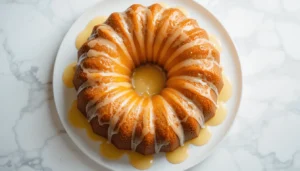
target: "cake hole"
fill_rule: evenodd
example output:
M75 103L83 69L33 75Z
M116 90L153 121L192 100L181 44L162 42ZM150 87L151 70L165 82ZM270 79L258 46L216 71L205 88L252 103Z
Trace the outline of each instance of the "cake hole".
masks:
M135 90L139 95L144 96L144 95L148 96L152 96L160 93L163 88L165 87L166 81L166 75L162 68L160 66L151 64L147 64L141 66L137 68L133 71L132 80L132 84Z

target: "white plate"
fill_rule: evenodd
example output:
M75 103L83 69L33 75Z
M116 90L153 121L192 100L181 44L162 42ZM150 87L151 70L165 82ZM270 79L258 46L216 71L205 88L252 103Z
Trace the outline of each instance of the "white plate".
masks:
M163 153L156 155L155 154L154 163L149 170L164 170L168 169L173 170L185 170L197 164L205 159L220 142L224 137L233 123L238 109L241 96L242 85L240 64L237 52L233 42L226 30L220 23L207 9L195 2L183 0L166 0L163 2L171 6L180 6L184 8L188 11L191 18L197 19L199 25L210 33L216 36L221 42L223 49L221 56L221 64L223 65L225 72L233 86L233 97L227 102L228 114L226 119L221 125L214 127L210 127L212 137L208 144L199 147L191 145L189 149L189 157L183 162L179 164L172 164L167 161ZM75 90L66 88L62 81L62 74L66 66L77 60L77 50L75 47L75 40L79 32L83 30L87 23L96 16L107 16L113 12L119 11L119 12L123 11L132 4L137 3L142 3L137 0L129 0L125 1L121 0L106 0L97 4L82 15L72 26L64 38L57 55L55 63L53 79L53 87L55 103L59 116L64 127L68 134L74 142L86 155L99 164L107 168L114 170L130 170L134 169L129 163L125 154L122 159L115 161L108 160L99 155L99 144L93 142L86 136L84 131L73 127L68 123L67 114L72 102L76 99ZM147 6L156 2L153 0L143 0L143 5Z

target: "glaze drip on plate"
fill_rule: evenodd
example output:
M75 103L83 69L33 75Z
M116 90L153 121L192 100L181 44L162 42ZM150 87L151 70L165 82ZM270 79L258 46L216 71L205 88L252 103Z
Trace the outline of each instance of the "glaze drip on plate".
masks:
M108 18L104 16L100 16L98 17L97 17L91 20L87 25L84 30L79 33L76 39L75 45L78 50L86 41L91 34L92 32L93 27L98 24L101 23L102 23Z

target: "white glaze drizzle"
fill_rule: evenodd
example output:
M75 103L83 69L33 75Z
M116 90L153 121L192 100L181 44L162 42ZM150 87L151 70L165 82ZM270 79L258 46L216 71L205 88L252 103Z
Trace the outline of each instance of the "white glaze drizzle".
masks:
M213 100L211 96L210 91L207 91L211 89L207 89L201 88L190 83L186 82L183 84L183 86L185 89L189 89L196 90L196 92L201 94L203 96L210 100L215 106L216 107L217 107L217 103Z
M177 79L181 79L186 80L192 82L199 83L204 86L208 86L211 90L213 90L216 95L218 96L218 91L215 85L212 83L206 80L206 78L201 77L197 76L199 77L189 76L174 76L176 77L172 77L168 80Z
M96 72L84 72L88 74L88 76L87 74L88 79L92 79L95 77L93 76L108 77L118 77L125 78L129 79L130 77L127 75L122 74L118 73L110 72L105 72L100 71Z
M126 36L128 39L129 40L131 49L132 49L133 55L131 57L135 60L133 61L138 61L138 56L136 46L134 44L133 37L132 33L129 32L129 30L132 30L132 23L127 23L126 20L127 16L125 12L121 13L119 13L119 17L122 19L120 21L122 25L124 28L124 29ZM130 19L129 21L131 22Z
M186 35L187 36L184 36L186 39L178 41L176 42L186 41L184 40L188 39L188 36L185 33L185 31L188 31L194 28L195 27L193 27L189 25L186 25L182 28L178 28L174 30L172 34L167 40L161 52L161 57L165 57L167 51L171 46L174 41L180 36L182 35ZM159 61L160 63L160 60Z
M96 101L96 105L90 109L87 113L88 119L89 121L94 118L97 114L96 112L102 107L104 107L104 106L113 102L117 99L125 95L130 93L132 91L130 90L125 90L127 91L122 91L118 92L115 94L111 94L111 96L109 96L107 92L106 96L103 101L98 101L98 105ZM124 103L123 101L122 105ZM113 89L112 87L111 90Z
M171 80L175 80L177 79L182 80L186 80L186 81L182 87L188 88L189 87L194 87L193 89L199 90L197 92L201 94L201 95L205 97L215 104L215 106L217 106L216 102L213 99L211 93L212 88L205 82L202 79L194 77L188 76L178 76L168 79ZM202 85L202 87L197 86L190 83L198 83Z
M188 98L178 91L170 88L169 91L172 91L172 94L170 92L169 95L175 98L172 99L175 100L178 104L179 102L179 100L173 94L175 94L181 98L182 100L183 98L183 103L181 103L184 107L184 108L187 112L186 111L187 115L183 120L182 118L181 122L187 122L185 121L189 118L187 117L191 117L195 119L201 127L202 128L206 127L205 126L204 123L205 121L203 111L202 111L195 105L193 101Z
M179 70L182 68L191 66L195 65L199 65L200 66L204 69L207 70L211 70L215 64L216 65L219 66L217 62L211 60L205 59L187 59L177 64L170 69L168 74L170 74L170 75Z
M135 122L133 128L131 143L131 148L134 152L135 151L137 146L141 143L142 139L138 139L135 134L136 132L136 127L138 123L139 122ZM146 110L141 107L145 99L143 97L142 101L141 99L136 110L136 112L134 112L136 120L138 120L140 116L140 115Z
M137 11L130 10L131 13L135 14L137 18L137 22L136 29L133 29L139 45L141 51L141 55L144 56L145 56L145 48L143 32L145 26L141 25L144 23L146 23L146 17L148 16L144 15L148 13L144 12L148 9L147 8L140 6L135 10Z
M109 48L115 52L117 52L117 48L115 44L112 42L106 39L102 38L98 38L94 39L90 41L89 41L87 45L91 48L93 48L97 45L101 46L102 45L107 47L108 48Z
M87 45L91 48L88 52L82 54L78 60L78 65L87 75L87 80L77 89L77 95L88 87L97 88L104 93L100 96L87 102L86 110L89 121L98 115L98 121L100 125L109 124L108 135L108 140L111 141L113 135L117 134L120 128L129 117L139 118L142 113L142 117L143 127L141 136L135 138L135 132L137 121L134 124L132 135L131 146L132 150L136 150L137 146L141 143L145 136L150 133L155 137L155 152L158 153L162 147L169 144L169 142L163 141L158 142L155 133L154 114L152 100L148 99L148 107L144 108L139 107L144 103L145 98L138 100L133 92L131 84L127 82L116 82L102 83L93 80L97 77L120 77L129 79L129 76L121 73L115 73L115 67L119 66L130 72L130 68L121 62L118 50L120 50L125 54L126 60L130 61L134 67L136 61L139 65L139 59L138 52L134 43L134 34L140 49L141 55L146 57L148 61L158 57L158 53L160 53L160 57L164 57L170 47L175 47L186 41L191 37L184 33L198 27L188 24L181 28L172 25L172 32L171 36L167 37L166 30L170 27L170 23L175 21L177 24L187 19L185 17L178 18L178 12L174 12L169 16L164 16L165 8L162 8L154 14L147 8L140 6L135 10L127 9L131 14L136 16L136 27L133 26L132 19L129 19L126 12L119 13L120 19L125 35L119 33L110 26L106 24L102 24L98 26L96 36L100 30L110 36L112 40L108 40L104 38L96 38L92 34ZM184 143L184 132L181 123L186 121L190 116L195 119L201 127L204 127L204 116L202 111L197 106L194 101L188 98L177 90L170 88L170 95L176 100L176 96L182 98L184 102L181 103L186 111L187 115L182 121L177 118L175 111L169 103L160 95L165 109L164 115L169 125L174 131L178 137L181 145ZM180 79L188 81L183 86L187 89L193 89L217 105L211 97L210 90L213 90L218 96L218 91L215 85L207 80L204 76L199 75L199 77L185 76L176 76L171 79ZM200 65L207 70L211 70L214 66L221 67L212 54L212 49L210 48L205 59L188 59L181 62L172 67L169 71L170 74L184 67L195 65ZM204 38L198 38L177 48L168 58L165 64L168 65L177 57L187 49L207 43L212 44ZM111 70L110 72L101 71L97 69L85 68L82 61L89 57L99 57L100 61L107 62L111 61L115 64L106 67ZM102 115L97 111L108 104L111 104L109 110L112 116L108 122L101 122ZM97 45L104 46L113 52L116 56L112 56L106 52L93 49ZM162 24L157 33L157 21L161 21L163 17L167 17L165 23ZM119 105L113 103L122 97L126 97ZM129 46L125 45L123 35L129 40ZM191 83L198 83L208 88L201 88ZM130 55L128 49L130 45L133 54ZM123 91L118 90L119 87L128 88ZM163 47L161 47L165 37L167 39ZM132 115L127 114L135 107ZM123 116L122 121L119 120Z
M87 57L87 53L85 53L81 54L82 55L78 58L77 65L78 66L80 66L84 58L85 59Z
M100 85L95 82L90 82L86 81L88 82L83 83L78 90L78 94L84 89L88 87L98 88L102 87L100 88L106 88L105 92L106 92L119 87L131 88L132 86L131 84L127 82L123 82L109 83L102 83L102 86L100 83Z
M104 33L105 31L109 32L109 35L112 36L112 37L117 44L121 48L123 52L126 56L129 61L133 62L132 58L131 58L129 53L124 43L123 39L119 36L117 32L115 32L113 28L111 26L104 24L103 24L99 26L98 25L97 30L102 30Z
M96 98L94 98L87 103L86 107L87 117L89 121L94 118L96 114L94 114L96 113L90 114L96 110L93 106L97 103L102 96L99 97L95 99ZM116 91L116 89L111 89L108 91L104 91L107 93L114 93L113 90Z
M170 16L166 16L168 17L164 22L163 26L160 29L156 36L154 46L154 51L153 55L155 59L156 58L158 57L158 52L161 46L162 41L166 38L167 34L166 33L167 30L170 25L171 21L173 21L180 13L178 11L174 11ZM153 60L156 61L156 60L157 59Z
M129 72L130 72L130 68L129 68L125 65L121 63L121 62L118 58L114 58L109 55L103 51L100 52L92 49L91 48L88 52L86 57L84 58L89 57L103 57L114 62L115 63L120 66L127 70Z
M176 114L174 110L166 100L160 96L163 102L165 108L165 112L163 112L164 115L167 120L168 125L171 126L174 131L179 139L180 145L183 146L184 144L184 133L183 128L179 119L176 115Z
M131 101L132 96L133 97L133 94L132 94L124 100L120 105L118 109L115 113L110 120L109 124L108 133L108 140L110 143L113 135L118 133L118 130L115 130L115 128L119 120L122 115L128 115L128 113L134 105L136 103L137 99ZM125 106L126 104L126 108ZM123 109L124 108L126 109Z
M183 52L195 46L198 46L205 43L209 42L209 41L203 38L200 38L196 39L188 43L187 43L175 50L168 60L166 61L166 65L167 65L171 62L179 55ZM185 37L184 39L186 39ZM182 43L182 40L181 41Z
M148 52L147 57L148 55L148 60L152 59L153 55L153 51L154 47L153 46L155 36L154 32L157 30L153 30L156 29L156 24L157 20L161 20L162 16L163 12L164 14L165 8L161 8L156 14L152 15L153 19L153 20L154 21L150 22L152 26L154 29L148 29L147 32L148 30L147 47L148 51L146 52ZM149 9L150 13L152 12Z
M169 143L170 142L165 142L167 141L159 143L158 143L156 139L155 140L155 153L159 153L161 149L163 146L167 146Z
M141 104L142 106L143 100L135 99L135 101L139 101L137 105L135 106L136 108L135 107L135 112L132 112L132 115L126 114L124 116L122 120L118 126L117 129L118 131L119 129L125 121L127 121L128 118L131 118L136 120L138 119L137 117L140 113L142 109ZM134 129L133 133L135 131L135 127ZM136 103L138 102L133 102ZM136 125L135 123L134 125Z

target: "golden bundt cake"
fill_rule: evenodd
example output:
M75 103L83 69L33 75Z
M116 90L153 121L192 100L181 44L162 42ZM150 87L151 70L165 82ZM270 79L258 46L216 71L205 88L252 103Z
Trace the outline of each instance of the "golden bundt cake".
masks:
M151 154L161 152L169 152L174 150L185 142L198 136L199 131L207 120L214 116L217 106L217 97L223 86L223 81L221 76L222 70L220 64L219 53L208 39L208 34L204 29L200 28L195 20L186 17L183 12L175 8L165 8L157 3L147 7L136 4L130 7L124 12L113 12L104 23L94 27L92 34L85 44L78 50L78 64L73 82L77 91L78 108L90 122L95 133L105 137L119 149L132 150L144 154ZM151 96L141 96L132 88L131 79L134 68L146 63L157 64L165 70L167 77L165 88L158 94Z

